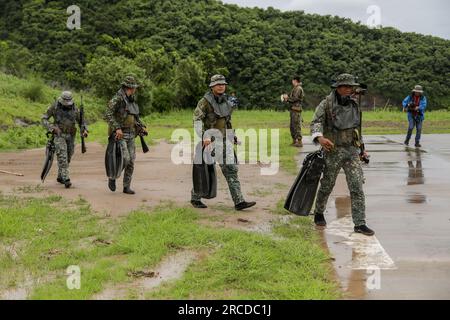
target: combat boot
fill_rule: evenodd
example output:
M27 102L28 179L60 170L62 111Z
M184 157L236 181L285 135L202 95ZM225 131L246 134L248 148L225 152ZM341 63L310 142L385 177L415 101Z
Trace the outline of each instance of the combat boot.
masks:
M109 179L108 184L109 189L113 192L117 191L116 190L116 181L112 179Z
M245 202L245 201L240 203L236 205L235 204L235 209L238 211L242 211L242 210L250 208L256 205L256 202Z
M57 182L61 184L65 184L65 181L60 177L58 177L57 180Z
M66 189L67 189L71 188L72 184L70 180L71 179L69 179L65 181L64 184Z
M200 201L198 201L192 200L191 203L194 208L205 209L208 207L203 203Z
M135 194L135 190L134 192L130 187L124 187L123 192L123 193L131 195L134 195Z
M362 225L354 228L355 233L359 233L363 234L367 236L371 236L375 235L375 232L369 228L365 225Z
M315 214L314 217L314 221L316 225L316 226L320 227L324 227L328 224L327 223L323 214Z

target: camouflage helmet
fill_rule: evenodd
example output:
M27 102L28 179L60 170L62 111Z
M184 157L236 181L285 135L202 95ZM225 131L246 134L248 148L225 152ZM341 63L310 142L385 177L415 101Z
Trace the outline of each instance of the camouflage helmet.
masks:
M211 88L217 85L228 85L228 82L227 84L225 76L221 75L218 74L211 77L211 81L209 87Z
M424 93L423 88L421 85L416 85L412 91L412 92L417 93L415 92L420 93Z
M134 89L139 87L139 85L135 77L136 76L131 75L127 75L129 76L126 76L121 84L123 87L130 88Z
M59 98L58 101L60 103L64 106L71 106L74 104L72 92L68 91L64 91Z
M336 79L335 83L331 86L334 88L337 88L341 86L359 86L360 84L356 82L356 77L350 74L344 73L345 74L340 74Z

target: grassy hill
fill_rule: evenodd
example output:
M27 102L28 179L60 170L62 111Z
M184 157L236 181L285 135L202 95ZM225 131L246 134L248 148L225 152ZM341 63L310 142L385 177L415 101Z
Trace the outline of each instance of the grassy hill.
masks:
M2 116L0 118L0 150L20 149L27 148L40 147L44 145L46 140L45 135L45 131L41 124L41 117L48 107L61 93L63 89L50 87L40 80L36 78L31 78L23 79L13 76L0 73L0 113ZM86 111L87 121L92 123L101 117L105 104L102 100L95 97L89 94L83 94L83 101ZM80 105L81 92L74 92L74 96L77 104Z
M226 74L241 100L243 108L271 108L279 99L281 93L290 89L290 78L297 72L302 78L306 94L306 108L313 108L328 90L332 78L343 71L357 74L370 88L369 94L375 96L380 105L399 103L417 82L424 86L429 98L431 109L450 107L450 90L448 84L450 41L436 37L401 32L393 28L372 29L344 18L307 14L301 11L284 12L275 9L243 8L211 0L176 0L168 1L154 0L76 1L82 13L80 30L69 30L66 26L68 15L66 11L71 1L20 0L0 2L0 69L16 74L23 74L30 70L36 72L46 79L78 88L90 88L106 99L115 89L114 83L126 72L135 72L145 86L145 103L141 100L144 111L167 111L174 107L190 109L204 91L209 75L220 72Z

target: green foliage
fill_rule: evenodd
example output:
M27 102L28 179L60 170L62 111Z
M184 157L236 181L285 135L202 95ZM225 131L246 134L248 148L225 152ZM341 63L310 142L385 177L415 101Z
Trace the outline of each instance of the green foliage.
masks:
M172 87L162 84L154 87L153 86L152 93L154 100L153 107L154 111L159 112L167 112L173 109L176 96L176 94Z
M0 41L0 72L3 72L19 76L25 76L28 71L29 71L31 58L31 54L28 49L14 42L8 41Z
M92 88L98 95L106 100L111 98L117 91L120 87L122 82L126 75L135 75L139 80L140 87L138 94L138 101L144 115L150 111L151 105L151 81L145 77L145 70L139 67L130 59L121 56L115 57L110 57L104 56L95 58L86 66L86 81L91 84Z
M305 106L313 109L328 91L331 78L344 71L356 74L370 87L370 95L398 105L416 83L423 84L430 102L430 109L442 107L447 108L450 102L450 91L448 85L450 41L435 37L401 32L393 28L372 29L344 18L306 14L300 11L284 12L275 9L243 8L210 0L175 0L171 1L139 0L95 1L81 0L77 2L82 12L82 30L68 30L65 25L67 15L65 10L70 3L62 0L50 1L23 0L5 4L0 16L2 48L8 48L0 52L2 68L9 72L22 73L25 67L39 72L47 79L76 88L96 87L104 98L117 88L117 79L109 73L120 67L116 72L133 71L142 76L141 80L161 88L148 87L140 97L147 113L152 104L149 92L155 91L156 95L168 88L175 91L174 95L165 95L166 100L156 104L155 110L165 110L173 108L191 108L202 93L199 87L206 89L207 77L219 72L227 75L233 88L237 92L243 108L271 108L277 101L280 94L290 89L290 79L293 74L300 74L307 94ZM196 84L183 83L190 88L180 88L179 78L189 79ZM194 71L192 77L186 77L186 70ZM101 79L101 71L106 71L105 80ZM111 80L105 87L94 81L102 83Z
M175 70L176 77L173 81L173 86L175 90L176 104L178 106L195 106L197 103L199 98L206 90L204 81L206 77L206 73L203 69L203 67L192 58L188 58L180 61Z
M0 133L0 150L11 150L22 149L37 148L45 146L47 140L44 129L39 126L31 126L27 127L13 127L7 130Z
M22 96L28 99L33 102L38 102L45 103L44 84L41 79L35 78L31 78L26 87L24 87L22 92Z

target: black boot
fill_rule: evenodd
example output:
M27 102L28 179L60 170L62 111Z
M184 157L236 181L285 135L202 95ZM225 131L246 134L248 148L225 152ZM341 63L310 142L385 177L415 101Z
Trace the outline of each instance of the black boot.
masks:
M117 191L116 190L116 181L112 179L109 179L108 184L109 189L113 192Z
M69 179L65 181L64 184L66 189L67 189L71 188L72 184L70 180L71 179Z
M123 192L123 193L131 195L134 195L135 194L135 190L134 192L130 187L124 187Z
M245 202L245 201L240 203L236 205L235 204L235 209L238 211L242 211L242 210L250 208L256 205L256 202Z
M405 146L409 146L409 140L405 140L404 144Z
M422 147L420 143L418 142L416 142L415 147L417 148L421 148Z
M371 236L375 235L375 232L369 228L365 225L361 226L359 226L354 228L355 233L359 233L363 234L367 236Z
M315 221L316 226L320 227L324 227L328 224L327 223L325 219L323 214L315 214L314 219L314 223Z
M57 182L61 184L65 184L65 181L60 177L58 177L57 180Z
M192 200L191 203L194 208L205 209L208 207L203 203L200 201Z

